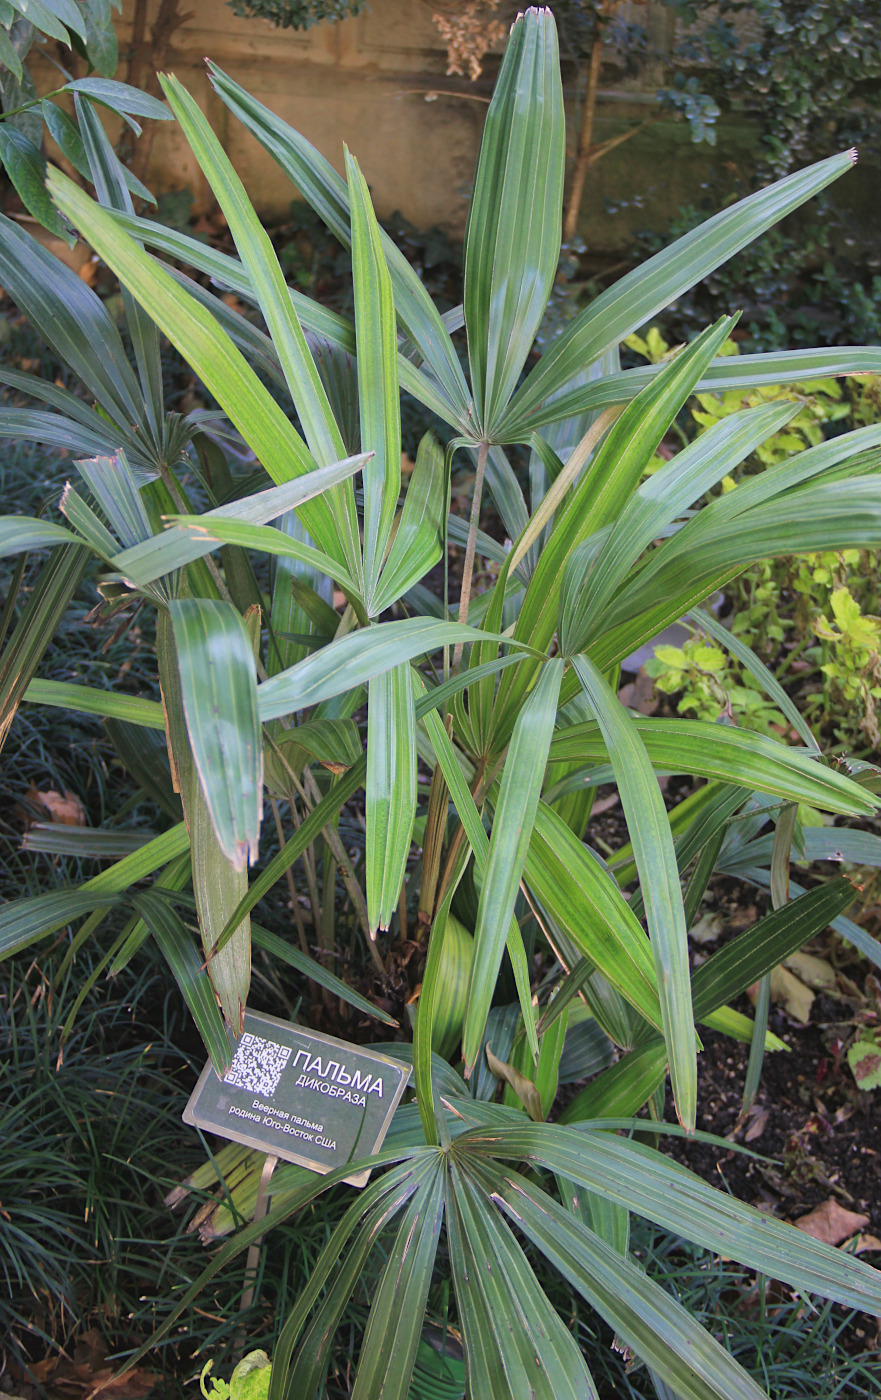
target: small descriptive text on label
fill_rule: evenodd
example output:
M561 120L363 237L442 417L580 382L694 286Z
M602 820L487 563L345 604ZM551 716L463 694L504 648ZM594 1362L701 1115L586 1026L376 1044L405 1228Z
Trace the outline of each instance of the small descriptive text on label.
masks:
M374 1153L384 1136L410 1075L407 1067L392 1057L256 1013L246 1012L245 1024L227 1069L219 1076L207 1065L183 1115L188 1123L323 1172ZM368 1174L356 1173L350 1180L360 1186Z

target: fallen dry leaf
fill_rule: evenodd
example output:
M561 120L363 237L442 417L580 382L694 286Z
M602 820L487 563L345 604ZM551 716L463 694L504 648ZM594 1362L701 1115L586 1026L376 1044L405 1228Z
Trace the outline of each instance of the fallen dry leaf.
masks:
M750 1142L755 1140L762 1135L767 1125L769 1114L768 1108L760 1108L754 1112L752 1119L744 1135L744 1141Z
M48 811L56 822L68 825L81 826L86 825L86 814L82 802L72 791L66 789L63 796L54 790L41 792L32 787L28 790L28 798Z
M799 951L784 960L784 965L791 971L807 986L815 990L819 990L834 986L836 981L836 972L827 960Z
M806 1025L810 1019L810 1014L815 995L805 984L788 969L782 966L774 969L770 975L770 992L772 1001L782 1004L787 1014L794 1020Z
M621 687L618 693L618 697L622 704L647 716L651 716L658 710L659 698L654 685L654 679L648 675L643 666L638 672L635 680Z
M715 942L723 931L724 921L718 913L707 912L689 929L689 937L696 943L700 945Z
M852 1249L857 1254L881 1250L881 1241L874 1235L861 1233L843 1242L842 1249Z
M837 1246L865 1228L869 1223L869 1217L843 1208L834 1198L830 1198L795 1222L795 1228L801 1230L814 1238L830 1245Z

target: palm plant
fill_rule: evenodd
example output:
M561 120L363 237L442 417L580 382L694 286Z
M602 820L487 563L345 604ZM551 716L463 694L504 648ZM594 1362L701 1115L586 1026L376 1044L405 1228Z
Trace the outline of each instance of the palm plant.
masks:
M863 428L816 447L702 505L716 484L793 414L793 404L768 404L727 417L645 481L646 465L688 396L700 387L733 387L879 369L881 351L859 348L720 358L734 319L727 316L665 364L620 372L617 344L675 297L851 166L852 153L828 159L731 207L599 296L522 378L553 282L560 245L564 133L556 38L550 13L531 9L515 23L486 124L466 235L464 309L443 317L376 221L357 161L346 153L346 181L303 139L212 66L215 88L353 253L355 326L290 291L245 191L192 97L171 77L163 91L225 214L239 254L234 259L90 197L53 171L52 198L203 380L268 477L234 478L218 434L191 436L210 509L194 511L174 461L135 458L135 440L103 442L77 464L98 510L69 488L61 502L67 525L9 517L0 526L5 553L50 547L54 559L98 555L110 606L139 599L157 608L158 664L164 706L31 679L13 698L86 709L165 733L184 819L77 890L25 899L0 910L0 949L8 955L85 915L72 946L94 936L114 905L132 916L103 959L118 966L152 933L178 977L217 1068L223 1069L247 999L251 938L361 1005L364 1001L286 941L249 925L251 911L300 858L314 881L316 843L324 842L325 896L312 899L317 933L333 915L334 871L342 873L370 955L383 976L381 933L409 902L430 930L412 1049L415 1101L399 1109L372 1182L354 1201L285 1322L273 1360L270 1400L319 1393L338 1321L369 1253L381 1243L387 1257L362 1344L354 1396L407 1396L443 1232L473 1396L595 1396L587 1364L541 1288L521 1242L543 1254L674 1394L693 1400L763 1395L734 1359L627 1257L630 1211L793 1286L881 1313L881 1288L872 1269L739 1204L615 1129L694 1132L700 1024L753 1042L753 1078L770 1037L728 1003L848 908L854 888L839 878L789 900L786 877L799 803L854 817L876 811L877 769L828 763L762 663L731 638L804 741L792 746L724 725L635 717L616 698L620 661L757 559L823 548L876 547L881 539L880 427ZM769 858L773 910L690 975L686 935L739 821L776 822ZM460 1015L464 1077L431 1051L449 1032L433 1023L449 971L448 919L463 879L474 883L473 956ZM570 1013L581 998L594 1018L593 1040L618 1056L550 1125ZM281 1168L278 1204L224 1246L165 1327L225 1260L351 1172L349 1165L321 1178ZM450 424L449 445L424 437L401 504L400 390ZM589 844L593 793L616 782L631 841L607 864ZM246 868L258 845L264 785L298 817L293 835L250 885ZM268 335L144 251L151 246L189 264L260 309ZM366 832L364 892L335 828L340 813L363 786ZM474 499L467 523L448 514L449 463L459 449L474 454ZM6 236L0 281L35 306L57 286L47 268L16 285L8 276L30 256ZM459 603L434 597L423 582L451 543L465 548ZM523 929L554 951L558 975L535 1006ZM659 770L707 780L668 814L655 778ZM418 877L408 872L421 766L431 772ZM646 1102L655 1109L668 1071L680 1125L635 1118ZM479 529L484 485L513 543L503 549ZM506 451L515 444L531 449L528 501ZM251 571L255 550L277 560L268 598ZM255 364L291 397L300 432L255 372ZM498 569L492 587L473 595L477 553ZM506 949L519 1005L498 1004ZM203 969L185 915L194 902L208 967ZM450 337L465 322L468 376ZM346 600L340 617L322 591L330 578ZM46 431L33 414L16 420L20 432ZM354 717L367 699L366 752Z

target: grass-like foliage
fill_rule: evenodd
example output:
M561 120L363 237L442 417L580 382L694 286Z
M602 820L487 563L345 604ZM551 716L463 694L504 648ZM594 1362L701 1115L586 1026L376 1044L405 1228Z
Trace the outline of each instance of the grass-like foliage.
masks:
M878 770L827 762L802 718L742 642L737 655L771 690L802 746L721 724L633 716L616 697L619 662L759 559L881 544L881 428L872 425L817 444L719 497L713 490L794 415L793 403L766 402L728 415L646 479L657 446L692 393L879 370L881 350L853 348L738 357L720 355L735 320L725 316L667 362L621 373L616 347L656 312L851 167L852 152L820 162L730 207L623 279L576 316L523 377L559 262L565 128L556 36L549 12L531 9L515 23L485 127L466 234L464 308L444 317L376 221L358 161L347 153L345 180L300 136L213 67L214 88L352 253L354 325L290 289L243 187L194 99L171 77L164 94L231 228L236 259L133 216L116 160L98 124L85 126L99 201L53 171L51 197L123 284L135 366L100 301L9 222L0 223L0 280L94 401L10 369L2 381L46 408L0 410L0 432L56 442L77 453L79 480L64 490L61 514L0 521L3 552L49 551L47 566L19 612L0 671L4 726L23 700L106 714L165 817L151 840L76 888L19 900L0 910L0 951L10 955L76 922L73 946L98 946L93 972L124 965L150 936L159 944L218 1069L227 1063L249 993L252 908L302 859L316 935L332 944L337 874L381 980L385 931L415 907L428 942L412 1050L415 1101L399 1110L368 1187L354 1197L285 1319L272 1361L269 1400L320 1394L336 1328L368 1259L383 1260L356 1363L355 1398L407 1396L437 1268L449 1272L471 1395L487 1400L596 1395L587 1363L529 1261L541 1256L649 1368L659 1388L687 1400L759 1400L765 1391L629 1254L630 1213L798 1289L881 1313L877 1272L717 1192L649 1146L616 1135L669 1080L682 1132L694 1131L701 1024L753 1041L749 1094L766 1044L766 1011L754 1025L728 1004L831 921L844 930L853 886L840 878L788 899L789 852L803 849L798 805L861 818L877 810ZM88 560L99 558L105 611L154 610L162 702L39 678L40 661ZM690 975L687 936L712 871L749 846L772 893L772 910ZM165 1332L224 1262L350 1174L348 1165L321 1178L283 1167L268 1218L235 1234L165 1320ZM580 993L595 1020L587 1049L616 1059L550 1124L571 1011ZM166 412L157 352L161 330L205 384L224 414ZM619 792L630 841L605 864L588 845L595 786L613 781ZM401 470L400 392L405 391L450 427L447 449L427 435L405 484ZM264 329L147 252L147 245L186 262L260 310ZM362 787L366 834L363 881L337 831L338 814ZM450 460L460 449L474 455L474 496L467 522L449 514ZM364 999L291 941L271 949L362 1010ZM251 882L267 790L285 838L279 855ZM524 936L557 954L559 975L536 1008ZM656 773L688 774L706 782L668 814ZM429 590L426 579L455 546L458 600ZM470 891L472 940L447 934L454 897ZM513 544L503 549L479 528L485 491ZM449 1044L455 1014L465 1076L431 1051ZM508 459L514 445L531 449L527 491ZM172 767L164 788L152 754L163 729ZM86 854L102 848L102 833L85 829L67 840ZM245 478L232 470L245 442L261 468ZM491 587L476 591L478 553L495 566ZM508 958L519 1007L501 1007ZM129 920L115 939L101 930L111 909ZM418 875L409 860L417 816L422 831ZM465 324L467 370L450 338ZM266 375L289 396L290 412L264 387ZM260 556L275 560L268 590Z

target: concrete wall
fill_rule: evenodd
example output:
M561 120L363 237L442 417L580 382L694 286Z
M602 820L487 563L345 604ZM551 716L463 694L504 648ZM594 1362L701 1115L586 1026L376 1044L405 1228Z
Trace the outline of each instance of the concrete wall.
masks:
M305 32L275 29L262 20L237 18L225 0L180 0L193 14L175 35L169 66L196 96L239 171L257 208L266 218L283 218L296 191L274 162L213 93L203 62L208 55L262 102L305 135L342 171L344 141L360 160L381 217L399 211L420 229L437 225L456 238L462 235L486 108L499 62L498 52L486 58L484 76L476 83L446 76L446 51L432 20L432 10L451 0L371 0L362 14L338 24L323 24ZM686 124L666 119L649 124L590 171L583 201L581 234L590 249L606 259L624 247L635 229L664 227L682 203L693 203L715 213L720 194L708 186L713 168L748 176L756 140L756 129L745 123L721 123L718 147L692 144ZM597 143L622 134L657 111L653 93L663 74L649 70L636 82L612 61L603 68L609 84L601 93L594 134ZM182 136L172 123L158 123L147 184L158 193L189 186L195 192L197 212L211 207L212 196ZM626 0L621 18L645 27L654 53L673 46L676 37L670 10L661 0ZM835 199L853 207L877 201L877 172L863 168L836 188ZM117 76L124 78L134 0L125 0L118 28L121 60ZM574 69L563 65L571 130L576 128ZM515 14L518 0L501 0L497 14L506 20ZM47 66L47 85L57 77Z
M458 238L463 231L484 118L502 46L486 58L483 77L476 83L446 76L446 50L432 20L433 0L372 0L359 17L302 32L274 29L262 20L237 18L224 0L192 0L193 15L175 35L171 68L199 100L243 178L255 204L265 217L284 217L296 192L276 165L215 95L205 75L204 57L210 57L259 100L308 137L339 171L343 169L343 145L346 141L361 163L381 217L398 210L420 229L436 225ZM582 235L593 249L605 253L623 246L633 229L663 222L683 202L694 197L714 155L707 147L694 147L684 126L665 120L649 127L593 168L585 195ZM182 137L170 124L158 126L148 182L157 193L190 185L200 210L210 206L211 195ZM638 85L613 72L614 87L603 92L593 139L602 141L620 134L655 111L650 71ZM672 42L670 10L658 0L627 4L621 17L645 26L658 49ZM121 55L130 36L133 0L125 0L119 31ZM506 20L516 14L516 0L502 0L497 13ZM739 130L728 133L728 141L741 146L746 134ZM571 107L576 94L567 88Z

